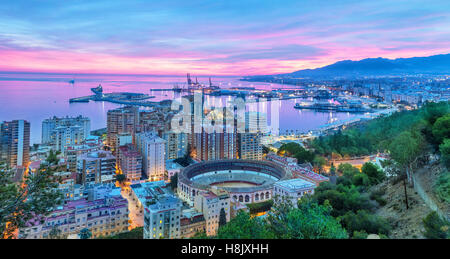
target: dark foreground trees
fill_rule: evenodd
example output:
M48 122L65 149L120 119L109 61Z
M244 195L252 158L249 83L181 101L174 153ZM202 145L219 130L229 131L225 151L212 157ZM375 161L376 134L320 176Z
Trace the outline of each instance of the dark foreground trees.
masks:
M97 239L143 239L143 227L137 227L129 231L117 234L112 236L100 237Z
M56 190L57 184L53 175L53 170L47 166L41 166L37 173L25 176L25 181L16 183L12 181L13 172L4 168L0 170L0 229L3 238L13 238L17 229L26 226L26 224L41 223L50 212L52 208L62 202L62 195Z
M88 228L85 228L81 230L80 231L78 235L80 239L88 239L92 237L92 233L91 232Z
M242 211L228 223L219 229L217 238L236 239L264 239L269 238L292 239L334 239L347 238L348 236L344 228L330 214L331 208L307 201L299 204L299 208L295 208L285 200L273 206L266 219L259 217L252 217L247 213Z

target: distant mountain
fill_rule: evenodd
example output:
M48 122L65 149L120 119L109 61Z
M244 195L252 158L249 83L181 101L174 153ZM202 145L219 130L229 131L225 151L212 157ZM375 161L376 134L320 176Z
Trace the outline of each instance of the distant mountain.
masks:
M396 59L376 58L370 58L357 61L348 60L340 61L330 65L315 69L309 69L301 70L291 73L278 75L278 76L295 77L347 77L391 75L419 74L450 74L450 54L442 54L426 57L400 58Z

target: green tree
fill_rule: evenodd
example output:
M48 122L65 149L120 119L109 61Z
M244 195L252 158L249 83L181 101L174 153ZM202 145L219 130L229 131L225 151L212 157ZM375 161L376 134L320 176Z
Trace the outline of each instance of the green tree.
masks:
M450 172L448 171L444 171L442 172L441 172L434 185L434 189L439 199L444 202L450 203Z
M293 156L297 159L297 163L301 164L310 162L309 163L313 162L315 156L314 153L307 150L302 147L300 148L302 149Z
M251 215L254 214L261 212L264 212L270 210L274 203L272 199L261 202L254 203L250 203L246 205L248 208Z
M57 151L56 153L51 150L50 150L49 154L46 159L46 162L50 165L57 165L59 162L59 158L57 156Z
M387 235L391 229L391 227L388 222L384 219L376 215L372 214L364 210L360 210L355 213L352 211L347 212L345 215L339 218L341 223L346 230L350 233L354 233L356 231L362 231L366 233L373 234L382 234Z
M424 118L432 125L436 122L437 119L445 115L449 112L450 108L448 102L434 103L436 102L427 102L422 108L421 114L422 113Z
M221 208L219 218L219 227L224 226L227 222L226 216L226 212L225 212L224 208Z
M49 234L48 238L51 239L61 239L62 237L62 232L57 226L53 226L49 233Z
M352 239L367 239L368 235L365 231L354 231L352 237Z
M389 150L392 158L397 162L408 170L412 165L414 161L420 154L421 149L423 145L423 138L419 135L415 135L408 131L405 131L398 136L391 144Z
M228 223L220 227L218 231L217 238L224 239L264 239L273 237L266 227L266 223L257 217L252 218L248 213L243 211L239 211L235 218L231 219Z
M177 188L178 182L178 175L177 173L173 175L172 175L170 179L170 185L172 190L175 190Z
M323 167L327 162L327 161L324 157L320 156L315 156L315 157L313 161L314 166L316 166L319 170L320 173L321 171L322 173Z
M433 135L438 143L442 143L445 138L450 138L450 114L446 114L446 115L439 118L436 121L433 125L432 130Z
M365 210L372 211L375 207L374 201L373 203L367 194L361 194L355 186L353 185L348 186L341 184L334 185L328 182L322 182L316 189L311 199L321 205L330 204L332 208L331 215L335 217L342 216L349 211L357 212L359 210Z
M448 139L444 139L443 143L440 146L439 144L439 148L441 155L442 160L447 168L450 169L450 138L446 138Z
M410 179L413 164L418 157L420 153L421 149L423 145L423 140L419 135L415 135L408 131L404 131L391 143L389 150L390 150L391 158L395 160L402 169L400 172L404 178ZM406 209L410 208L409 207L408 202L408 198L406 188L406 183L403 179L404 186L405 200Z
M287 215L289 212L293 207L292 201L288 199L283 197L283 198L276 196L275 196L273 201L277 201L272 207L270 212L267 217L268 222L270 223L270 227L271 231L274 235L278 237L282 236L285 231L283 231L283 227L284 228L287 221Z
M143 227L137 227L129 231L124 232L111 236L104 237L100 237L97 239L143 239Z
M385 175L381 169L376 165L370 162L366 162L363 166L361 171L362 171L363 174L367 175L371 185L377 184L384 180L385 176Z
M273 232L276 238L301 239L338 239L347 238L348 236L346 232L338 222L337 220L330 215L331 207L326 205L319 205L316 203L309 201L298 203L299 208L277 204L273 208L273 212L271 212L268 218L269 229Z
M332 162L330 169L329 173L331 174L329 175L335 175L336 173L336 168Z
M425 229L424 235L426 238L433 239L446 239L450 237L449 226L450 228L450 222L447 221L440 218L436 212L432 212L426 216L423 220L423 224Z
M50 168L45 166L41 166L37 173L26 175L23 183L16 183L12 182L13 172L4 168L0 170L0 227L4 238L13 238L13 233L19 228L25 227L27 223L33 222L38 223L42 222L55 206L62 202L62 194L56 189L57 185L53 180L54 171Z
M360 170L357 168L348 163L341 163L343 164L339 164L337 171L341 173L343 178L344 177L350 179L352 179L355 175L359 175L360 174Z
M209 235L208 237L205 231L203 231L195 233L193 237L191 238L194 239L211 239L211 238ZM219 230L220 232L220 229Z
M80 230L79 234L78 234L81 240L82 239L87 239L91 238L92 234L90 230L87 228L83 228L85 229Z
M301 145L297 144L299 143L292 142L288 142L290 143L286 143L282 144L278 150L278 154L282 154L284 153L289 156L293 156L297 153L301 151L302 149Z
M359 174L355 174L351 179L351 183L356 186L366 187L371 185L371 181L367 175L362 173L357 173Z

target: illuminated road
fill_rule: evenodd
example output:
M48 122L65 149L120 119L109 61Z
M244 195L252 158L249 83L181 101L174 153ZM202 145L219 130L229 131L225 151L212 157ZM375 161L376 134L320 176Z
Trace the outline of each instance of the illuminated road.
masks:
M137 204L133 199L129 189L125 190L122 189L121 193L123 198L127 199L128 203L129 215L129 219L130 223L129 228L130 230L137 227L143 226L143 212L139 211Z

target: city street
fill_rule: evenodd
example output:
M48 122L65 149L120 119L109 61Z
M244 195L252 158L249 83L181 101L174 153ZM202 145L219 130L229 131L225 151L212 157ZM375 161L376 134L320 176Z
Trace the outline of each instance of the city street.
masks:
M130 223L129 228L130 230L134 228L143 226L143 210L141 214L137 206L137 204L135 200L134 202L131 194L131 190L123 190L122 188L121 194L123 198L127 199L128 203L129 215L129 221Z

